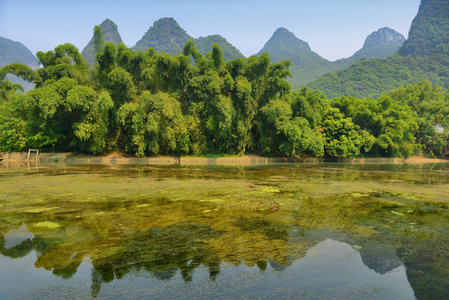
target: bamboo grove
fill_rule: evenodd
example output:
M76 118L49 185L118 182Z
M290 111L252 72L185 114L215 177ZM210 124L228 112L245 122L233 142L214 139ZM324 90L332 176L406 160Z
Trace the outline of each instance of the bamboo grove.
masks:
M76 47L70 44L59 45L53 51L36 53L42 68L33 70L23 64L11 64L0 69L0 151L21 151L31 147L51 152L71 151L93 154L105 154L121 150L134 156L232 154L255 153L264 155L329 157L346 158L368 156L394 157L424 154L439 157L446 149L449 125L449 98L441 88L427 81L394 90L378 99L360 99L346 97L329 100L320 92L304 89L292 91L286 79L290 74L288 60L272 64L267 54L225 62L222 50L215 43L209 55L203 56L197 51L193 41L187 42L182 53L175 56L164 53L156 53L153 48L145 52L134 52L122 44L103 43L102 30L96 27L94 31L96 62L94 69L90 69ZM21 85L11 83L6 78L6 74L13 74L35 84L35 89L24 94Z

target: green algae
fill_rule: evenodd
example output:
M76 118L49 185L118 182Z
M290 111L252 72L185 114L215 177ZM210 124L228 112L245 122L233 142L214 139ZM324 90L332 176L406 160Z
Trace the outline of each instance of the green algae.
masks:
M47 221L43 221L45 222L40 222L33 225L35 227L43 227L49 229L57 229L61 227L62 225L58 223Z
M280 190L279 189L271 188L266 188L262 189L262 192L267 193L280 193Z
M392 213L399 216L404 216L404 214L396 211L391 211L391 213Z
M25 212L30 213L40 213L56 209L58 209L58 207L39 207L41 208L37 208L26 210L25 211Z
M0 186L5 193L1 194L0 231L6 232L24 223L30 225L29 230L40 238L40 246L29 246L41 254L37 265L49 270L64 270L73 275L75 265L87 257L96 269L113 268L110 273L120 277L137 269L144 269L157 278L166 272L180 270L186 281L199 266L186 267L193 261L213 270L223 263L235 265L258 266L262 269L267 262L288 265L303 258L312 246L328 237L344 240L361 252L371 249L366 243L375 241L396 249L400 259L409 264L412 271L420 269L424 262L419 261L421 254L428 251L435 254L426 254L429 265L437 265L443 273L449 271L449 263L437 259L449 254L447 250L437 246L437 239L443 244L449 242L447 231L449 186L440 172L392 170L337 167L242 168L136 167L109 167L76 166L65 170L43 169L33 175L26 173L1 177ZM61 224L68 224L79 231L72 234ZM21 185L25 180L28 184L26 189Z

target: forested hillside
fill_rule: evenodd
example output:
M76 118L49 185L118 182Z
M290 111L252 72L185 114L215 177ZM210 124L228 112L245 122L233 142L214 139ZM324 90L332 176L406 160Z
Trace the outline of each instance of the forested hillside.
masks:
M21 63L13 63L0 68L0 151L21 151L32 148L48 151L69 151L100 154L122 151L135 156L231 154L255 153L264 155L348 158L355 157L394 157L416 155L440 156L448 150L449 128L449 97L442 87L449 87L449 68L446 35L441 29L445 17L449 23L448 0L424 0L413 24L410 37L396 55L385 59L362 59L348 68L328 75L304 88L292 92L289 81L292 62L280 59L286 56L294 57L299 50L303 67L319 68L327 65L326 61L311 51L307 43L299 40L286 29L280 28L265 47L268 52L282 45L283 55L272 57L266 52L244 59L230 46L227 51L238 57L226 56L218 43L227 43L219 36L211 36L194 41L171 19L162 19L147 32L145 42L152 41L152 47L135 51L122 43L116 44L107 41L100 26L94 28L92 51L95 57L93 70L73 44L60 45L52 51L36 53L41 68L35 69ZM391 44L403 42L399 36L385 29L368 39L364 48L368 49L380 43ZM24 95L22 87L7 80L8 75L16 75L37 87ZM440 34L431 36L432 46L420 42L422 32L432 30ZM172 47L174 54L156 50L160 47ZM154 38L162 32L169 34L164 39ZM215 42L207 54L207 43ZM423 22L427 18L435 18L435 22Z
M422 0L417 16L413 20L409 34L409 37L399 51L400 56L412 55L413 56L427 56L444 53L445 55L449 55L449 0Z
M201 37L197 39L194 39L195 43L195 46L200 53L205 56L210 52L214 44L218 44L223 53L225 61L230 61L239 58L244 58L244 55L235 47L226 40L226 39L219 35L210 35L205 37Z
M348 69L328 74L308 85L309 88L322 90L330 98L342 96L369 97L378 97L386 91L397 86L418 82L422 79L428 80L445 88L449 88L449 0L423 0L418 13L411 26L409 37L393 57L382 59L363 60L352 65Z
M12 40L0 37L0 67L8 65L12 63L22 63L34 69L38 68L38 60L31 52L26 46L19 42L12 41ZM7 78L12 82L20 84L23 88L24 92L28 91L34 88L33 84L29 83L18 77L12 75L8 75Z
M279 28L273 35L258 54L268 53L273 62L277 62L288 59L291 63L290 69L292 76L288 80L294 90L304 86L330 72L346 68L356 61L363 58L381 58L393 55L403 43L405 39L402 35L389 28L382 28L368 36L363 47L352 56L348 58L338 60L334 62L329 61L323 58L311 50L310 46L305 42L299 39L292 33L284 28Z
M274 62L289 60L291 64L290 70L292 74L292 78L288 80L294 89L301 87L310 82L319 78L324 74L331 71L339 69L340 67L323 58L311 50L310 46L305 42L299 39L291 32L284 28L279 28L264 46L257 55L261 55L266 52Z
M448 107L449 99L442 89L427 82L419 82L414 85L394 90L377 100L371 99L342 98L329 101L320 92L303 89L292 93L286 78L290 76L288 60L272 64L268 55L252 56L245 60L240 58L227 62L218 44L214 44L211 53L203 57L192 40L186 43L181 54L175 56L150 49L145 52L136 52L122 44L104 43L100 28L96 27L94 49L97 49L95 69L91 70L77 49L71 44L60 45L53 51L36 53L42 67L35 71L23 64L11 64L0 69L0 151L21 151L31 147L45 151L70 151L99 154L121 151L137 156L160 155L176 155L235 154L252 153L283 156L306 156L346 158L365 156L378 156L391 157L424 154L437 157L447 149L448 133L436 131L437 126L449 129ZM17 93L19 87L4 79L6 74L14 74L36 84L36 89L25 94Z
M9 39L4 38L0 37L0 67L14 63L23 63L35 69L38 65L38 61L37 59L26 46L19 42L15 42Z
M403 44L404 37L392 29L382 28L368 36L363 47L351 57L333 62L326 60L311 50L307 43L295 37L295 35L284 28L279 28L257 55L268 53L273 62L278 62L289 59L291 63L290 70L292 76L287 79L293 89L297 89L319 78L327 73L346 68L358 59L366 58L389 57ZM204 56L210 52L213 44L217 43L224 53L225 62L238 58L245 58L241 52L220 35L211 35L196 39L192 37L172 18L161 18L154 23L132 49L144 52L153 47L156 52L163 52L173 55L181 54L184 44L189 40L195 41L197 50ZM117 46L122 41L116 25L108 19L98 26L103 30L105 42L111 42ZM91 67L94 63L94 51L93 47L94 36L81 53Z
M185 30L181 28L177 22L172 18L163 18L156 21L136 44L132 49L136 51L140 50L144 52L150 48L154 48L158 52L164 52L172 55L176 55L182 52L184 44L188 41L193 39Z
M335 63L340 64L343 69L347 67L356 61L365 58L386 58L392 56L403 44L405 40L404 36L394 30L387 27L384 27L374 32L367 37L362 48L355 53L355 54L348 58L336 61Z
M102 31L104 42L108 42L112 43L116 46L123 42L118 30L117 26L114 22L109 19L104 20L99 26ZM95 60L96 51L94 49L95 38L94 35L86 46L81 53L87 63L92 67L94 66Z

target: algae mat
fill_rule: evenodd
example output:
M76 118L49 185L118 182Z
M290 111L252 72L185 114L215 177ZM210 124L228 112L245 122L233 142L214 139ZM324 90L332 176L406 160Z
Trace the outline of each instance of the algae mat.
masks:
M0 168L0 298L11 299L110 298L192 299L228 298L373 299L437 299L449 294L449 166L445 164L425 165L384 164L380 165L330 164L297 164L291 163L257 167L219 166L156 166L146 165L126 166L86 165L66 166L48 165L37 168Z

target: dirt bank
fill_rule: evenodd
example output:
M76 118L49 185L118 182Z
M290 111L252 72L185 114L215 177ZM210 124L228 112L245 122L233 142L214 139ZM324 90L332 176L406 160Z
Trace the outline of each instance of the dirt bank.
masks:
M380 163L385 164L403 164L401 163L414 164L445 163L449 162L449 160L441 159L434 159L422 157L400 158L368 158L342 159L335 159L308 157L289 158L281 157L265 157L253 155L249 155L237 157L219 157L215 158L193 157L173 157L169 156L149 157L141 158L133 157L119 153L115 153L105 156L97 156L68 153L40 153L38 161L42 163L84 163L107 164L161 164L168 165L172 164L193 165L205 165L209 164L224 165L250 165L259 164L282 163L288 162L293 163L311 163L334 162L339 162L359 164L376 164ZM0 153L0 157L5 165L12 162L22 162L27 161L27 153ZM35 156L31 159L35 162Z

